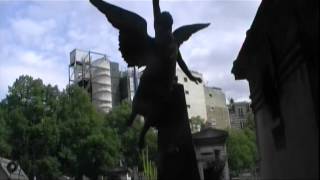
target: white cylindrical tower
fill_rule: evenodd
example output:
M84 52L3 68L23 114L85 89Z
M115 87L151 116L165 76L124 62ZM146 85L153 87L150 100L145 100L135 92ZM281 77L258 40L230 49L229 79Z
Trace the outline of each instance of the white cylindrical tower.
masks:
M106 113L110 111L112 107L112 98L111 85L111 81L110 62L104 57L91 62L91 67L92 79L91 77L92 83L92 101L95 106L101 111Z

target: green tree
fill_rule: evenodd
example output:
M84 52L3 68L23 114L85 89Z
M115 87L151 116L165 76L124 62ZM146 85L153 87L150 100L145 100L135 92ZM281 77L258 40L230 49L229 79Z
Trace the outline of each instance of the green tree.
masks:
M5 119L6 119L4 109L2 105L2 103L0 103L0 156L5 157L9 157L11 152L11 147L9 143L8 142L8 127L7 127Z
M24 169L30 177L37 175L41 176L41 173L47 174L51 174L52 177L58 177L60 173L50 172L38 171L40 165L36 162L42 161L51 155L54 155L57 143L56 138L57 140L58 133L56 125L55 110L58 99L56 95L58 95L59 91L57 87L47 86L43 84L42 80L33 78L29 76L20 76L9 89L9 92L6 98L3 102L3 106L5 106L7 117L6 123L9 130L9 134L8 138L12 147L11 158L12 159L18 160Z
M255 166L257 149L256 148L256 143L254 131L253 131L249 129L240 130L230 129L229 132L229 136L227 140L227 150L229 166L231 170L233 176L237 176L238 175L240 171L254 168Z
M36 172L41 172L37 174L37 179L56 179L61 175L60 166L61 166L60 163L56 157L50 156L46 156L46 157L39 159L34 162L36 165Z
M254 114L251 112L247 114L246 121L244 127L250 130L254 131L256 130L254 118Z
M59 151L59 159L62 165L63 172L68 175L75 175L79 178L84 175L96 180L98 175L104 174L107 169L113 167L117 164L120 155L119 152L120 144L117 136L114 130L108 127L103 127L103 116L97 112L95 108L92 104L88 95L82 88L75 86L69 86L62 94L60 104L60 108L58 112L58 119L60 132Z
M41 79L34 79L30 76L20 76L9 89L7 96L0 104L0 155L12 159L17 160L28 175L30 179L35 176L39 179L56 179L63 174L79 178L84 174L92 179L97 179L97 175L104 174L106 170L117 166L121 158L128 166L134 166L142 163L137 148L138 139L143 123L137 119L132 128L127 128L126 123L131 111L131 105L128 103L123 103L105 116L98 112L92 104L88 95L85 90L76 86L67 87L62 93L58 90L57 86L45 85ZM154 161L156 158L157 144L157 138L155 130L150 130L146 136L146 142L149 148L149 158Z

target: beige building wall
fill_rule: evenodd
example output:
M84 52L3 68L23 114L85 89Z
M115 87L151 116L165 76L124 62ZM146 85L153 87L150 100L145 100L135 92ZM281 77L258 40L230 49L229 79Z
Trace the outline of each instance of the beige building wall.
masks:
M178 83L182 84L184 86L186 102L187 106L188 114L189 118L199 116L206 122L207 120L207 115L205 101L204 87L203 83L199 83L197 84L189 79L181 69L177 68L176 73L176 75L178 79ZM191 71L194 76L199 77L202 79L202 74L199 73L194 71Z
M206 87L204 88L205 94L205 98L207 117L208 123L212 126L218 129L226 129L231 127L230 122L230 120L228 108L226 104L226 100L225 95L221 89L220 88L212 87Z

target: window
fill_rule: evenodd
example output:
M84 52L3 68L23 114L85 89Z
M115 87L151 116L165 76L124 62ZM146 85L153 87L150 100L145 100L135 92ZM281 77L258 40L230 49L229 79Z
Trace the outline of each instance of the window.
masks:
M244 116L243 111L242 107L241 109L240 107L238 110L238 116L243 117Z
M244 127L244 122L242 121L240 121L240 128L243 129Z
M203 156L212 155L214 153L210 152L201 152L202 157Z
M209 97L212 97L212 94L210 92Z
M214 109L213 105L211 108L210 106L210 110L213 111Z
M184 77L184 82L187 82L188 81L187 77Z
M186 89L185 94L189 94L189 91L187 90Z
M187 107L188 108L192 107L188 104Z
M199 125L196 125L196 129L198 132L201 131L201 125L197 124Z

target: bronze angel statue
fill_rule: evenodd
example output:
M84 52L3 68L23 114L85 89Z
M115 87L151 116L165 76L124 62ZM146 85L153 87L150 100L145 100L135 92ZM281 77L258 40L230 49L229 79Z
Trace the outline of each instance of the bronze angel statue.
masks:
M200 78L193 76L187 67L180 53L179 48L184 41L188 40L192 34L208 26L210 23L200 24L195 24L183 26L172 32L173 19L169 12L161 12L159 4L159 0L153 0L154 25L155 33L155 37L150 37L147 32L147 23L145 19L134 13L101 0L89 0L98 10L104 14L112 25L119 30L119 49L124 59L129 67L136 66L140 67L145 66L144 71L140 79L140 82L132 102L132 112L127 122L130 127L137 115L143 115L145 122L143 129L140 135L139 144L140 149L144 146L144 137L146 133L151 126L157 127L159 124L159 117L165 113L166 103L174 97L170 96L174 83L176 83L176 62L188 78L196 83L203 81Z

